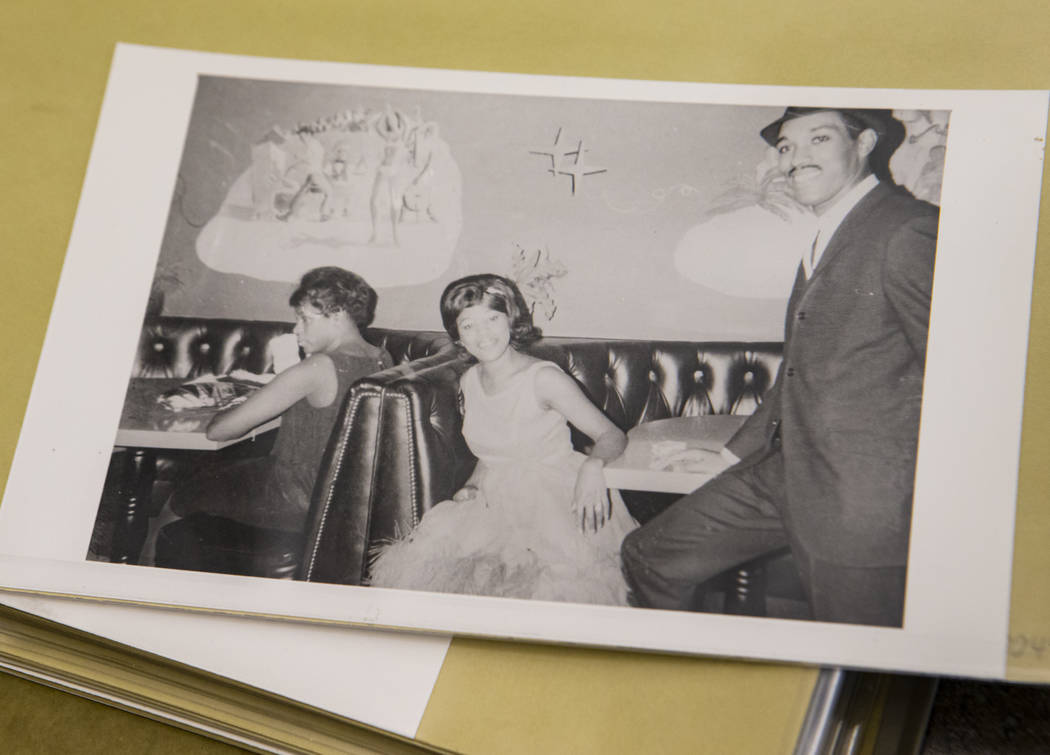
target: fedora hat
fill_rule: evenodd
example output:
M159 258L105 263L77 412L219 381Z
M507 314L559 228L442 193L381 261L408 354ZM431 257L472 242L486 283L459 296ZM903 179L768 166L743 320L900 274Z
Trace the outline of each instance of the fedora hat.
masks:
M854 109L827 107L808 107L788 106L781 117L764 127L760 132L761 137L771 146L775 146L779 136L781 126L787 121L817 112L837 112L854 117L867 127L873 129L881 137L887 133L892 119L892 114L890 110L868 109Z

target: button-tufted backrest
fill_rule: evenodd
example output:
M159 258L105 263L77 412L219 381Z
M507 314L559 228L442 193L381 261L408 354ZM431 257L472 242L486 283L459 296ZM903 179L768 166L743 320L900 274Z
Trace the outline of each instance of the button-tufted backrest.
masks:
M207 374L225 374L236 368L259 374L273 370L271 343L276 336L292 332L292 323L177 317L158 317L144 323L131 377L193 378ZM368 340L387 349L397 364L438 352L450 344L447 334L440 332L370 328L364 334Z
M669 417L714 414L751 414L774 379L781 360L782 344L773 342L701 342L546 338L529 348L530 353L558 364L580 383L591 399L621 428L628 429L640 423Z
M717 413L750 414L774 378L781 359L781 343L614 340L551 337L543 339L528 350L536 356L556 362L580 383L591 399L617 424L626 430L642 422L670 417ZM132 372L133 377L193 378L205 374L223 374L237 368L257 373L272 371L271 341L277 336L291 332L292 323L160 316L144 324ZM444 332L369 328L365 334L369 341L387 349L398 365L448 348L450 338Z
M315 492L301 579L356 584L367 578L368 557L376 548L411 531L429 508L450 497L468 477L475 461L461 435L461 418L457 400L459 377L470 362L451 351L364 377L352 389L329 446ZM532 355L555 362L576 379L595 404L625 431L642 422L675 416L720 413L750 414L774 380L781 360L781 343L703 342L546 338L528 348ZM574 442L582 451L588 440L574 431Z

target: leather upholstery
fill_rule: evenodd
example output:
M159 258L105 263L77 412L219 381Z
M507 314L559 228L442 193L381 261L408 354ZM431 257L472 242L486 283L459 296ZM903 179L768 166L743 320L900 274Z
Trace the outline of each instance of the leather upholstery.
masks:
M131 372L131 377L193 378L207 374L224 374L235 369L243 369L256 373L273 372L273 358L270 344L274 338L292 331L293 323L174 317L157 317L147 321L143 328ZM372 328L363 333L368 340L387 349L397 364L435 353L449 345L449 338L445 333Z
M287 577L344 584L367 583L369 556L380 544L408 533L431 506L450 497L469 476L475 462L462 437L457 378L472 362L451 346L447 334L437 332L371 329L365 336L389 350L398 365L357 382L348 393L321 466L306 532L297 537L197 515L165 527L158 543L158 565L262 576ZM780 342L704 342L547 338L529 347L533 355L558 363L617 425L626 430L642 422L672 417L719 413L750 414L774 379L782 355ZM241 368L256 372L272 370L271 338L290 331L292 324L165 317L145 325L132 374L143 377L189 377ZM154 498L158 506L170 485L188 470L188 455L176 453L159 456ZM625 498L637 517L646 518L676 497L625 491ZM573 433L576 446L586 451L587 438ZM267 443L255 443L249 453L267 452ZM738 584L755 570L735 574ZM752 586L736 587L742 598Z
M467 479L475 463L461 435L461 418L457 402L459 376L468 365L452 350L360 379L351 389L330 442L314 493L302 579L359 585L366 577L368 556L377 544L408 533L429 506L448 498Z
M368 556L378 545L409 532L431 506L450 497L469 475L474 462L462 438L458 399L458 377L470 363L452 351L403 365L363 379L352 387L343 417L330 444L315 493L304 563L299 575L302 579L350 584L366 581ZM529 348L533 355L556 362L580 383L585 392L617 425L626 430L640 422L670 417L722 413L749 414L773 379L780 362L780 343L696 343L692 342L547 338ZM573 439L581 449L587 439L577 435Z
M293 324L280 322L253 322L182 317L163 317L148 319L143 328L133 362L131 377L182 378L189 379L207 374L222 374L238 368L261 374L273 369L271 343L275 337L291 332ZM303 534L293 537L278 531L248 527L215 517L195 515L165 527L157 541L157 564L170 567L287 578L293 575L302 556ZM387 349L398 364L449 348L449 337L444 333L381 329L367 330L366 339ZM157 514L178 481L193 471L200 454L189 451L157 451L149 505L131 516L146 517ZM269 453L275 433L270 432L249 443L238 444L214 453L232 459ZM114 464L105 484L109 499L118 498L122 465ZM121 553L109 553L114 560L137 561L141 541ZM110 548L123 551L123 537ZM124 527L145 533L144 521L140 527Z
M131 377L192 379L207 374L221 375L238 368L259 374L273 371L273 358L270 344L275 337L291 332L293 323L258 321L250 322L231 320L182 317L158 317L147 321L143 328L132 367ZM364 334L368 340L387 349L398 365L449 347L449 337L444 333L372 328ZM157 469L152 498L154 514L167 498L174 483L183 475L195 457L182 452L157 453ZM272 432L249 446L226 449L223 453L230 456L265 455L272 446Z
M622 429L626 430L641 423L670 417L715 414L750 414L761 400L761 396L772 383L779 365L781 344L775 343L699 343L675 341L607 340L550 338L535 344L530 350L534 355L555 362L579 382L590 398Z

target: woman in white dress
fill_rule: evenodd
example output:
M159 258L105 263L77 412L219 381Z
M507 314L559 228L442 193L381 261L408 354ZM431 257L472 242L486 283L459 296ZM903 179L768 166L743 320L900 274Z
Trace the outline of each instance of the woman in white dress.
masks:
M408 536L381 549L371 567L371 585L419 590L547 600L626 605L626 586L621 573L619 550L624 535L637 526L617 493L607 490L602 467L622 454L627 438L585 395L575 381L554 364L528 355L518 349L540 337L521 294L512 282L499 276L485 274L466 277L450 284L441 297L441 312L446 331L478 362L463 374L460 385L464 406L463 436L479 461L468 482L449 500L435 505ZM572 449L568 422L595 441L589 456Z

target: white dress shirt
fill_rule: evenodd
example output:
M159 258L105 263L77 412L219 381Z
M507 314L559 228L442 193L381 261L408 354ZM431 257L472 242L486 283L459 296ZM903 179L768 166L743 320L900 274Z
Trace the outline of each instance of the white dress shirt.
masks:
M879 180L873 175L868 175L853 187L821 215L816 216L816 225L812 247L803 251L802 263L807 280L819 262L829 242L844 219L862 198L879 184Z

